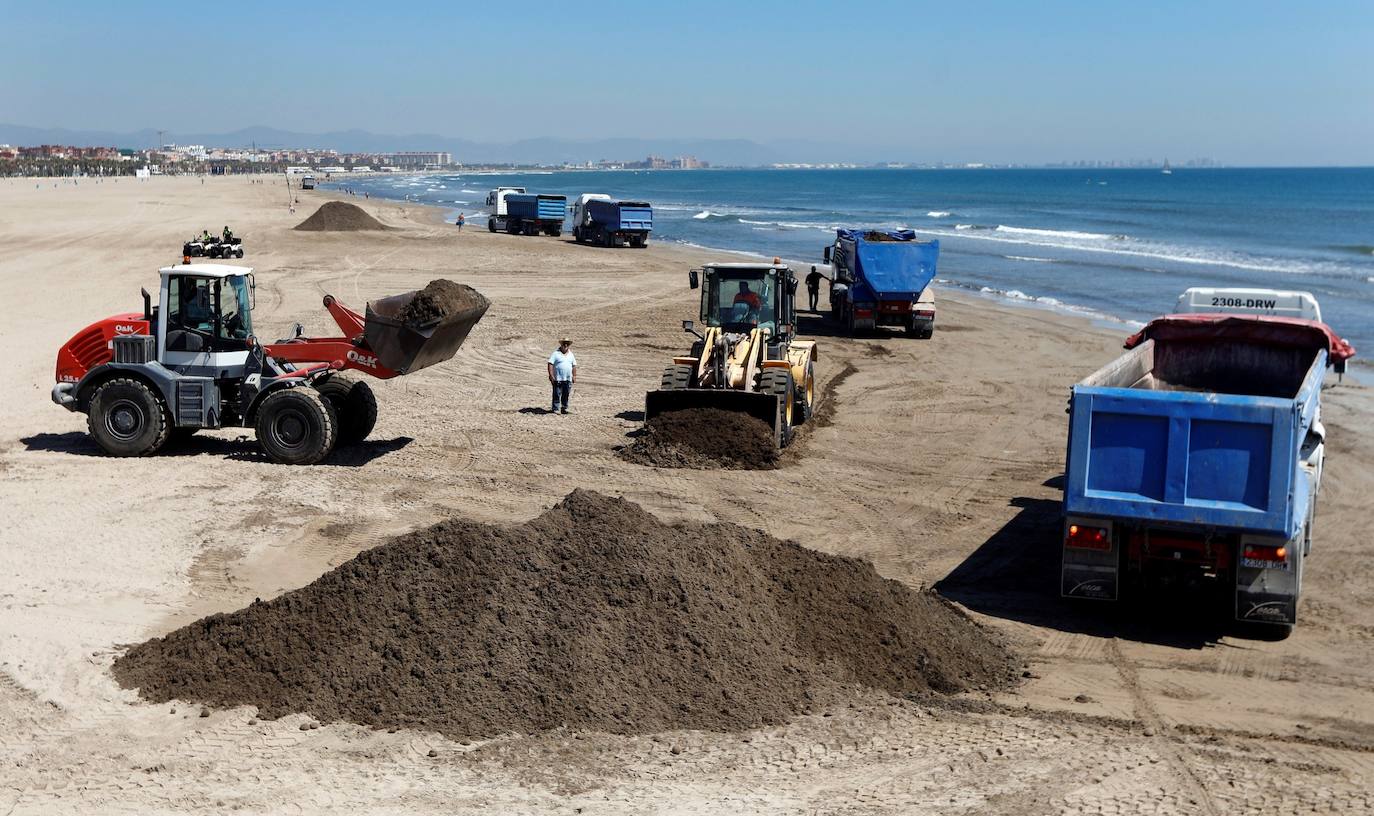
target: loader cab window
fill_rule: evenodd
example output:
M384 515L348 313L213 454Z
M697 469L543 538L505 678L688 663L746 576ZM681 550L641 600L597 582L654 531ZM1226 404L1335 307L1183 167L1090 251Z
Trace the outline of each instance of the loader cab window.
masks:
M772 334L776 334L777 291L777 274L770 269L766 274L757 270L708 269L703 294L701 321L706 325L723 328L729 332L747 332L757 327L766 329Z
M191 276L170 276L168 280L167 302L168 306L166 346L168 350L193 352L243 350L251 330L251 315L247 276L231 276L223 279Z

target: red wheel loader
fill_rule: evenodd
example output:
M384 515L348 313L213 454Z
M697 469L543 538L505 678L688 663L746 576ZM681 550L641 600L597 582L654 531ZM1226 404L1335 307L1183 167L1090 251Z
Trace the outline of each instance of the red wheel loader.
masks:
M361 316L327 294L322 301L344 336L323 338L304 337L298 323L294 337L271 344L259 343L252 330L255 278L251 269L219 264L185 264L162 268L158 307L144 289L142 313L119 314L86 327L59 349L52 398L56 404L88 415L88 431L104 451L115 456L142 456L156 453L171 437L219 427L252 427L266 455L276 463L309 464L323 460L337 443L361 442L372 430L378 410L369 385L344 374L354 371L384 380L451 359L490 304L476 292L473 307L415 327L395 318L418 292L410 292L370 302Z

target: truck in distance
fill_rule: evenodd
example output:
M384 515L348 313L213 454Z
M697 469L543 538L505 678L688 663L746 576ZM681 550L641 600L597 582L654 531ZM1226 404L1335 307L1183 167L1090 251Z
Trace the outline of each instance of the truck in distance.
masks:
M830 267L832 317L850 334L883 326L900 326L909 336L928 339L934 332L936 311L932 282L935 276L939 250L939 241L918 241L912 230L839 229L832 245L825 247L822 258Z
M1316 503L1323 471L1325 431L1320 418L1320 393L1328 365L1340 373L1355 350L1320 320L1320 307L1310 293L1249 289L1189 289L1174 314L1155 319L1125 342L1129 351L1072 387L1063 508L1061 595L1070 598L1153 602L1163 595L1226 597L1233 616L1264 636L1285 637L1296 623L1304 563L1311 552Z
M485 204L489 209L488 228L490 232L505 231L507 227L507 197L512 194L522 194L526 192L525 187L498 187L489 192Z
M301 180L301 190L311 190L315 189L316 183L315 177L312 175L304 175Z
M561 195L514 193L510 193L505 196L505 229L510 234L536 235L540 233L556 237L560 235L567 211L566 197Z
M653 217L651 204L641 202L615 201L603 196L591 197L583 196L574 206L573 234L575 241L609 247L625 245L636 248L643 248L647 245Z

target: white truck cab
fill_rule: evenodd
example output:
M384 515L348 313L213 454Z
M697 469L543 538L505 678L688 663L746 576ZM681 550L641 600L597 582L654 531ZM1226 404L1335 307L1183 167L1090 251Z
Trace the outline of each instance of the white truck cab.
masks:
M510 193L521 194L526 192L525 187L498 187L489 192L485 202L490 211L488 226L490 232L496 232L500 230L505 230L507 211L506 198Z
M611 196L605 194L583 193L577 197L572 206L572 223L575 230L585 225L586 209L588 202L595 200L611 201Z
M1174 309L1174 314L1229 312L1299 318L1321 322L1321 311L1316 299L1310 292L1251 288L1222 288L1195 287L1187 289L1179 298Z

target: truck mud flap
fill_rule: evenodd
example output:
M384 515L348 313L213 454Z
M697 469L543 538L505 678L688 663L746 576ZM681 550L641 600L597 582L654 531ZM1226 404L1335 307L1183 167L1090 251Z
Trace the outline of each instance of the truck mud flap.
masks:
M491 304L485 301L474 307L447 316L436 322L420 327L410 326L393 318L418 293L413 291L369 302L366 307L364 335L367 345L376 355L381 364L402 374L412 373L453 357Z
M1110 523L1094 520L1069 517L1065 523L1061 567L1061 597L1070 598L1115 601L1119 599L1119 556L1118 545L1113 536ZM1070 530L1077 524L1095 527L1105 527L1107 534L1106 541L1101 548L1088 548L1070 545Z
M781 445L782 406L775 395L727 389L675 389L650 391L646 393L645 416L646 422L664 413L690 409L713 408L726 411L741 412L757 418L766 423L773 431L775 445Z
M1282 568L1258 566L1267 562L1248 563L1244 558L1236 570L1235 620L1254 623L1295 624L1301 578L1302 562L1301 541L1291 549L1293 558Z

